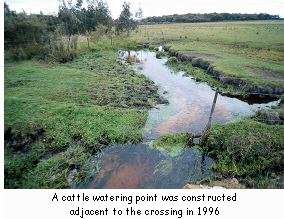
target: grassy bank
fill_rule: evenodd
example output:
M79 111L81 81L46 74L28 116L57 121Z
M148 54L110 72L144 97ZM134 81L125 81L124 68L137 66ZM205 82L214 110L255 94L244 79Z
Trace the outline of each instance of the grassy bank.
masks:
M241 182L249 187L256 188L283 188L284 184L283 183L284 165L283 160L284 156L283 152L284 146L283 136L284 130L284 125L273 125L260 122L254 119L247 119L240 122L224 125L215 125L207 135L206 142L203 146L203 150L210 156L215 158L217 161L214 167L222 177L235 177L239 178Z
M227 78L219 84L233 84L245 92L281 93L283 88L284 80L284 52L283 47L284 25L284 21L256 21L252 22L228 22L206 23L172 24L161 24L140 26L140 30L132 35L133 38L141 42L147 42L156 45L163 41L169 47L171 51L176 51L180 55L187 57L197 66L202 67L207 71L209 64L211 68L211 76L216 72ZM199 76L199 79L210 81L209 77L203 77ZM185 67L188 73L191 74L193 68ZM204 62L208 64L203 66Z
M157 87L148 79L144 76L136 73L119 59L116 52L108 48L102 50L95 50L88 52L81 50L75 60L66 64L46 63L35 61L5 62L5 188L68 188L68 178L72 177L72 172L76 172L74 181L82 181L90 174L84 171L86 166L90 165L90 156L95 154L103 147L110 144L119 143L123 144L139 142L141 138L141 130L147 118L147 109L163 101L157 93ZM102 47L98 44L96 48Z

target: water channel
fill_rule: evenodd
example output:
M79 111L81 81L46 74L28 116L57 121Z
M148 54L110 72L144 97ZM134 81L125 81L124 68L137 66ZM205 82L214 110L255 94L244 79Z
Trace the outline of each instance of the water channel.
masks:
M207 123L215 91L205 83L196 82L191 77L184 77L182 72L174 73L165 65L166 59L157 59L154 52L147 51L139 51L131 54L140 59L138 63L132 65L140 72L148 77L159 86L159 93L169 100L169 104L160 104L148 111L148 118L143 131L143 143L134 145L114 145L106 148L99 157L93 157L93 162L99 162L101 166L99 173L83 187L89 188L182 188L187 182L194 183L200 180L210 177L213 173L210 168L214 162L214 160L201 154L196 148L187 148L181 153L173 157L150 146L151 140L170 133L186 132L195 133L201 132ZM277 104L277 100L267 103L256 103L252 104L236 98L219 95L213 116L212 124L218 123L222 124L253 115L255 111L261 108L270 107Z

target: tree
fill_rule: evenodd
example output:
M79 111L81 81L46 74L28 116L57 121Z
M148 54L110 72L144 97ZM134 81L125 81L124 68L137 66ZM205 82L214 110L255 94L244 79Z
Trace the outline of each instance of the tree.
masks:
M87 36L88 44L88 49L89 47L89 40L91 33L91 32L96 31L98 27L101 30L97 31L100 32L103 28L106 31L110 30L112 26L112 20L110 11L108 7L107 3L101 0L88 0L87 3L88 3L88 7L87 9L84 24L85 22L85 28ZM103 26L107 28L105 28L101 27Z
M66 5L65 0L60 0L60 4L58 17L62 21L64 28L65 32L68 36L68 43L72 35L79 33L87 35L88 47L89 49L89 43L91 32L95 31L98 26L102 25L107 27L106 29L111 28L112 22L111 14L105 1L101 0L87 0L87 8L84 7L84 0L77 0L75 5L72 4L72 0L68 0L68 2ZM68 45L69 48L69 42Z
M28 15L24 13L18 13L10 10L8 5L4 3L4 23L5 21L4 30L4 36L5 50L7 51L9 50L10 55L15 59L28 59L34 56L39 56L44 57L47 52L46 47L49 40L49 37L47 29L47 23L43 22L35 15Z
M137 12L135 13L135 17L139 23L143 18L143 12L141 8L142 7L139 7Z
M130 11L130 3L124 2L122 7L122 11L116 23L116 32L119 34L125 31L127 32L127 35L129 35L130 31L136 29L137 27L137 23L133 18L133 16L131 12Z
M71 36L77 33L79 33L81 27L82 22L78 19L78 15L76 16L76 7L81 6L77 4L74 8L72 5L72 1L70 0L68 2L68 6L66 5L65 0L61 0L60 2L58 16L59 20L61 20L63 24L65 32L68 37L68 42L67 49L69 49ZM78 2L82 2L79 0L78 0Z

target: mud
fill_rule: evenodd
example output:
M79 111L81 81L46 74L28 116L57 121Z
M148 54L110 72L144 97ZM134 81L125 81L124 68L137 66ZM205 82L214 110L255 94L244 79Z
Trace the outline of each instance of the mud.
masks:
M43 128L41 128L31 131L27 133L22 133L13 131L11 127L9 127L5 130L4 134L4 138L5 142L13 152L27 152L30 148L31 144L42 137L45 131Z

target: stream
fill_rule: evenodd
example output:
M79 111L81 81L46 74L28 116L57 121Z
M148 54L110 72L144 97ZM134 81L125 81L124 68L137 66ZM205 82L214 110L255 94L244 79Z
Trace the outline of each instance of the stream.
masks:
M103 188L124 189L161 188L165 189L170 188L181 188L188 182L193 183L208 178L214 174L210 168L214 162L214 160L204 155L198 150L194 148L185 148L182 153L175 156L171 156L152 147L150 142L165 134L183 132L198 133L202 131L207 123L215 91L205 83L196 82L191 77L184 77L182 72L174 73L165 65L166 59L157 59L154 52L147 51L140 51L131 53L141 61L132 65L140 72L145 75L153 81L159 86L159 94L163 96L170 101L168 105L160 104L148 111L148 118L143 131L143 143L132 145L115 145L105 148L103 152L99 156L93 157L92 163L100 163L101 167L98 174L80 188ZM218 123L222 124L253 115L256 110L277 105L278 101L274 101L266 103L251 103L251 100L246 102L235 98L223 96L219 94L212 120L212 124Z

